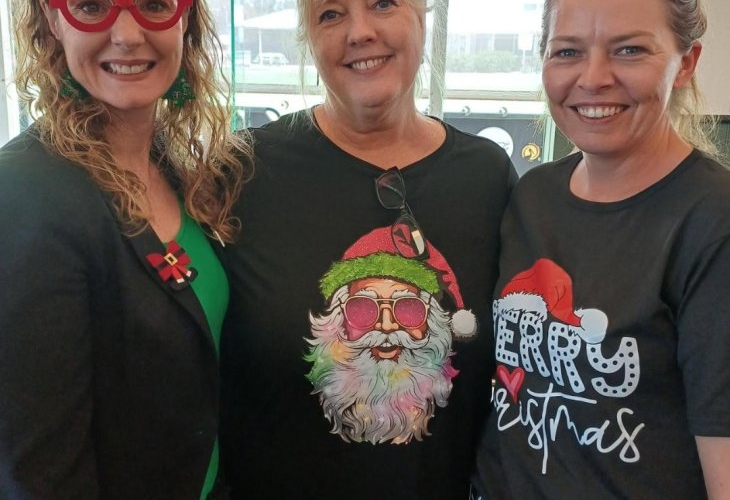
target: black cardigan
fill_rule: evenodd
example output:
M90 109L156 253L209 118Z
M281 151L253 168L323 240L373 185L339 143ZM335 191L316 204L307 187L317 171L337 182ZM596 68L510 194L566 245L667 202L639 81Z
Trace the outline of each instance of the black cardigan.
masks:
M148 253L165 253L161 242L151 230L133 238L124 237L107 197L82 169L47 151L29 131L0 148L0 496L3 500L38 499L153 499L198 500L218 427L219 375L215 347L202 309L191 287L174 292L144 258Z

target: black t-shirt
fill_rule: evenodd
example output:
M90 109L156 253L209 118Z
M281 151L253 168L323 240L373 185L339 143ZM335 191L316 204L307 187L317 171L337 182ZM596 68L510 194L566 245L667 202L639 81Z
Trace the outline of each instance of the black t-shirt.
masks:
M694 436L730 436L730 266L730 172L695 150L670 174L634 197L611 203L587 202L569 193L569 178L581 157L579 153L527 173L515 189L502 226L503 251L494 302L497 367L492 412L479 456L480 479L489 499L550 500L579 499L699 500L706 497Z
M466 499L478 434L489 409L492 339L490 297L497 275L499 223L516 176L507 155L491 141L465 134L445 124L446 140L437 151L402 170L408 203L432 249L428 261L405 261L387 250L388 241L378 240L401 213L381 207L373 183L383 170L347 154L325 138L303 113L297 113L255 131L257 162L254 178L245 188L235 213L243 222L240 242L227 247L223 260L229 271L232 290L229 316L222 338L223 399L222 462L235 499L303 498L332 499L435 500ZM352 280L370 277L400 280L416 287L427 302L430 279L436 277L439 291L432 290L446 314L441 323L451 329L450 319L457 310L472 311L480 331L467 341L440 332L441 351L420 349L437 336L431 333L414 348L393 347L394 342L364 349L340 342L336 333L329 336L343 352L329 352L323 364L323 338L344 324L342 303L324 295ZM405 388L410 382L413 392L400 391L403 400L375 411L384 400L392 399L393 387ZM435 379L418 378L432 363L443 376ZM399 360L411 359L415 366L395 366L394 351ZM360 259L343 258L346 252L361 251ZM408 411L420 413L423 419L411 422ZM391 312L394 303L380 304ZM440 352L429 359L423 352ZM429 314L440 307L431 302ZM328 314L335 323L323 323ZM355 385L361 392L350 393Z

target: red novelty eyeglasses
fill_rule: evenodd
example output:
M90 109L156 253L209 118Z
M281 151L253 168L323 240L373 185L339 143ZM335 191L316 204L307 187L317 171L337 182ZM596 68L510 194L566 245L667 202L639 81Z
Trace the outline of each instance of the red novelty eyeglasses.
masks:
M170 28L178 22L182 15L184 9L192 6L193 0L49 0L49 7L60 10L67 22L80 31L89 32L104 31L113 25L122 9L128 9L136 21L144 28L152 30L165 30Z
M381 316L381 302L389 305L395 322L405 328L418 328L426 322L429 305L417 297L400 297L395 299L375 298L364 296L351 296L342 304L345 316L349 324L355 328L366 329L373 327Z

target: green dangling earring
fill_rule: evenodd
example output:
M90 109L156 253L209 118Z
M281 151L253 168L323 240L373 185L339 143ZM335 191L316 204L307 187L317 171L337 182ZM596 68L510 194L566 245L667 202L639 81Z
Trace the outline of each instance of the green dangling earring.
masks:
M89 97L90 95L86 89L74 78L68 69L62 79L60 92L60 94L73 100L83 100Z
M162 97L163 99L167 99L173 105L176 107L183 107L187 101L196 99L193 93L190 85L186 79L183 71L181 70L172 85Z

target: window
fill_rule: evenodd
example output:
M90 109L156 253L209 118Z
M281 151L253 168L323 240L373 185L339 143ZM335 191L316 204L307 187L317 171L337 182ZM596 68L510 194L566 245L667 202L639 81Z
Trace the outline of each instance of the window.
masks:
M427 17L427 54L430 59L445 62L444 90L430 85L431 75L426 64L423 73L424 90L418 99L418 109L445 120L466 131L490 137L507 149L520 173L536 164L567 153L571 148L547 118L544 129L537 128L535 118L544 115L544 107L538 94L540 60L538 48L541 16L544 0L428 0L436 5ZM305 97L301 96L299 83L298 52L294 39L297 19L295 0L207 0L214 16L225 54L224 62L236 87L237 125L257 126L277 118L283 114L317 104L322 99L316 72L311 64L305 66ZM711 22L700 66L700 82L707 91L711 112L727 114L726 70L723 64L727 2L723 0L707 0ZM0 146L17 134L27 123L27 116L20 112L18 101L9 82L14 62L10 34L9 0L0 0ZM724 115L717 141L724 153L730 148L727 141L730 119Z
M423 65L423 91L418 100L418 106L422 111L439 117L463 130L491 138L506 149L520 172L551 157L543 146L551 141L551 130L545 132L534 124L543 113L543 105L538 94L540 82L540 60L538 48L542 0L449 0L447 11L442 0L438 1L427 17L427 52L429 59L445 60L444 91L431 84L432 77L428 64ZM244 123L257 125L279 115L312 106L321 101L321 91L314 66L309 61L305 66L304 97L300 93L299 54L294 37L297 23L296 1L292 0L233 0L232 26L226 40L232 40L232 72L236 86L236 103ZM445 41L439 48L437 35L435 26L445 26ZM272 63L272 53L282 63Z
M442 0L435 0L436 4L427 17L427 56L432 60L445 61L445 75L431 75L428 64L424 64L422 74L423 90L416 103L420 110L441 118L463 130L491 138L508 150L519 172L549 158L551 138L533 124L544 109L538 94L540 80L538 45L542 0L448 0L448 10ZM309 61L305 66L304 97L300 90L299 51L294 38L297 21L296 0L208 0L225 53L225 63L235 85L239 125L257 126L280 116L321 102L321 89L314 66ZM17 100L4 91L0 101L0 145L18 133L21 126ZM9 23L8 0L0 0L0 38L2 45L0 56L0 77L11 74L12 54L8 29ZM445 83L443 90L430 83L440 76Z
M11 85L8 84L13 68L14 61L9 29L10 23L8 2L4 0L0 0L0 145L4 144L8 139L16 135L20 132L20 107Z

